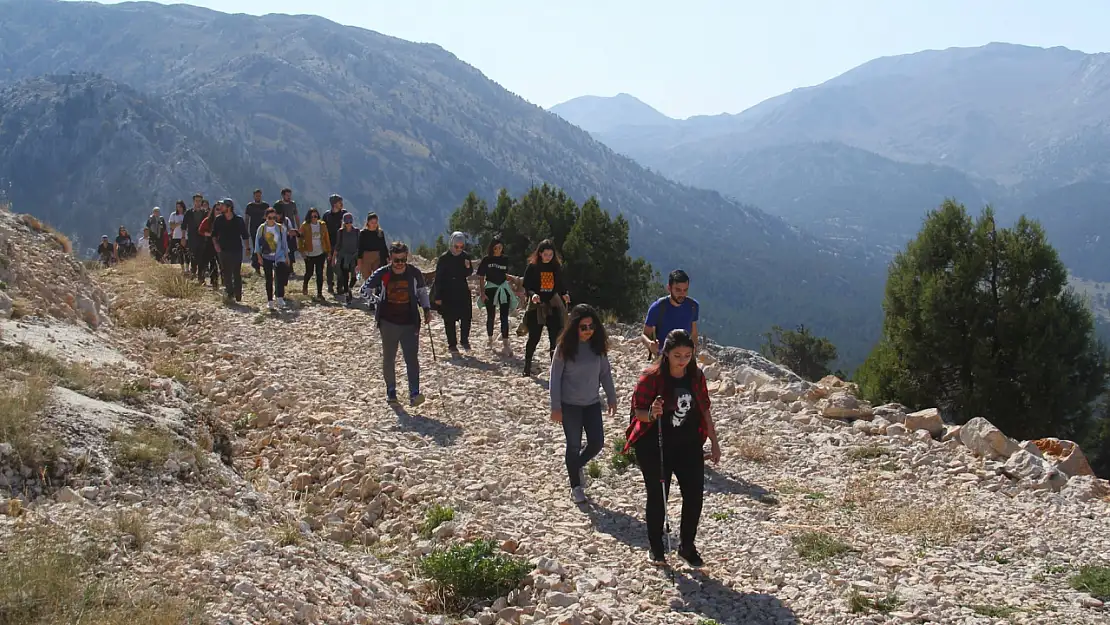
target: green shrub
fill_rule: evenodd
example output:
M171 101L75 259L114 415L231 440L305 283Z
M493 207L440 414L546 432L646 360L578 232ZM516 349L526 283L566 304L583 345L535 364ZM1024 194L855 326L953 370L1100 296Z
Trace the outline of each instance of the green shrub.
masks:
M496 551L496 543L491 540L478 540L465 544L458 544L445 549L438 549L420 560L419 569L422 574L432 580L435 590L440 593L445 607L457 610L464 608L473 600L492 599L507 595L510 591L518 587L531 568L525 561Z
M629 466L636 464L636 457L634 447L630 447L627 454L622 451L626 443L626 437L622 436L613 441L613 455L610 460L610 464L615 471L622 474Z
M452 508L434 504L426 513L425 520L420 529L420 535L426 538L430 538L437 527L444 523L451 521L455 518L455 513Z
M1085 566L1080 568L1079 573L1069 578L1069 584L1073 589L1090 594L1094 598L1104 601L1110 601L1110 567L1104 566Z

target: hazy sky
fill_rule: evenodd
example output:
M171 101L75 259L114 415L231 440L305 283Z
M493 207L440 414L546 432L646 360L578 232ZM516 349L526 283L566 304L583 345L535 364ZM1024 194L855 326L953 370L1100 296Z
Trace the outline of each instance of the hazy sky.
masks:
M314 13L335 21L410 40L437 43L510 90L545 108L580 95L611 95L627 91L672 117L740 111L762 100L797 87L819 83L875 57L957 46L976 46L999 41L1047 47L1059 45L1088 52L1110 51L1110 0L483 0L196 0L188 3L231 13Z

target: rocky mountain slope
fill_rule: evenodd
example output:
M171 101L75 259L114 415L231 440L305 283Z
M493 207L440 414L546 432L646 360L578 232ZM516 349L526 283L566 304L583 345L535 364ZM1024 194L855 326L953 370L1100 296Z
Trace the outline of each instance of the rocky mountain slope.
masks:
M581 96L547 109L567 121L591 132L599 132L625 126L654 126L674 124L678 122L626 92L611 97Z
M606 418L607 443L588 485L589 505L571 503L563 467L563 431L548 419L544 377L520 378L520 360L480 348L460 360L434 360L446 352L439 320L420 341L426 404L396 413L383 402L377 341L364 311L292 298L293 308L277 314L264 311L261 283L247 270L244 305L225 307L214 293L176 280L176 269L141 260L89 275L19 217L0 212L0 232L11 242L3 292L13 303L1 325L5 406L18 404L35 437L5 417L1 476L9 499L0 509L0 611L18 606L48 623L53 610L94 595L90 618L110 609L123 622L177 623L190 614L217 623L687 624L966 622L970 623L1104 623L1108 587L1083 585L1110 564L1110 542L1102 528L1110 506L1110 485L1085 474L1081 456L1054 440L1017 443L978 419L960 427L942 423L934 409L908 415L898 406L870 407L832 377L815 386L745 350L712 344L704 355L724 459L706 471L706 499L698 543L708 565L704 571L675 569L675 581L645 561L644 487L637 467L619 468L611 448L626 423L628 395L643 364L642 350L617 327L612 358L621 404L617 418ZM454 615L437 614L437 588L417 564L425 554L476 539L488 539L529 568L520 587ZM52 575L71 580L34 602L12 593L14 575ZM75 291L100 302L96 329L66 313L66 297ZM31 278L65 266L45 314L19 302L45 296ZM31 449L50 443L55 452L48 474L21 468ZM57 559L67 551L83 554L77 563ZM676 488L669 515L677 520L680 506Z
M604 209L622 213L629 219L632 254L642 255L664 273L681 266L694 276L708 326L732 341L754 346L771 324L806 324L836 341L847 368L863 360L879 326L882 263L807 233L753 207L726 200L716 193L676 184L611 151L581 130L504 89L438 46L413 43L311 16L231 15L184 5L165 6L142 3L102 4L33 0L0 0L0 27L5 34L0 66L13 68L0 82L35 80L45 74L93 71L148 95L174 114L173 126L196 128L247 155L239 161L292 188L301 203L323 205L328 194L339 191L353 211L377 210L388 233L414 242L431 240L445 228L447 217L472 189L492 202L501 186L516 194L534 183L552 183L580 202L595 194ZM63 228L65 211L40 203L15 179L14 202ZM214 196L214 187L251 188L251 175L209 165L219 183L199 189ZM132 180L138 189L159 188L148 176ZM121 176L116 170L144 172L137 164L105 172L110 180ZM75 188L75 197L51 198L68 206L84 195ZM192 149L207 162L213 150ZM271 202L277 191L261 180ZM90 153L87 168L98 164Z
M888 247L890 233L915 232L924 213L938 204L937 197L953 196L975 210L988 202L1011 220L1023 213L1042 220L1070 267L1085 278L1101 280L1110 259L1106 223L1091 224L1093 229L1072 227L1076 217L1105 210L1103 195L1082 193L1084 185L1105 183L1110 177L1110 54L1088 54L1059 47L1048 49L1006 44L992 44L975 48L955 48L876 59L820 84L777 96L735 115L702 116L650 126L610 126L601 101L593 103L594 117L580 116L578 123L614 149L677 180L710 189L765 208L799 226L826 225L838 238Z

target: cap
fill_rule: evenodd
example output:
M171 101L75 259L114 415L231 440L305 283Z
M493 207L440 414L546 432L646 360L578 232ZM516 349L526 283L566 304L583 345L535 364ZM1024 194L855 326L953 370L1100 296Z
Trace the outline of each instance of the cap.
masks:
M227 206L231 208L234 208L234 203L232 199L230 198L225 198L220 202Z
M103 239L107 239L110 237L106 234L105 234L100 237Z
M343 222L346 223L353 223L353 216L349 213L345 213L343 217Z
M329 198L329 202L331 206L335 206L339 202L344 200L340 195L336 194L332 194Z

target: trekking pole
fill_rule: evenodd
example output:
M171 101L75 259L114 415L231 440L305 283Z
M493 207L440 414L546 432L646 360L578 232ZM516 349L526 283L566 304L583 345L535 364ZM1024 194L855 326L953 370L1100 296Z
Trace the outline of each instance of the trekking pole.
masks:
M670 553L671 549L668 502L663 444L662 421L663 416L662 413L656 421L660 458L660 485L663 501L664 524L663 529L665 541L665 549L664 556ZM674 581L674 571L668 567L668 574L672 582Z

